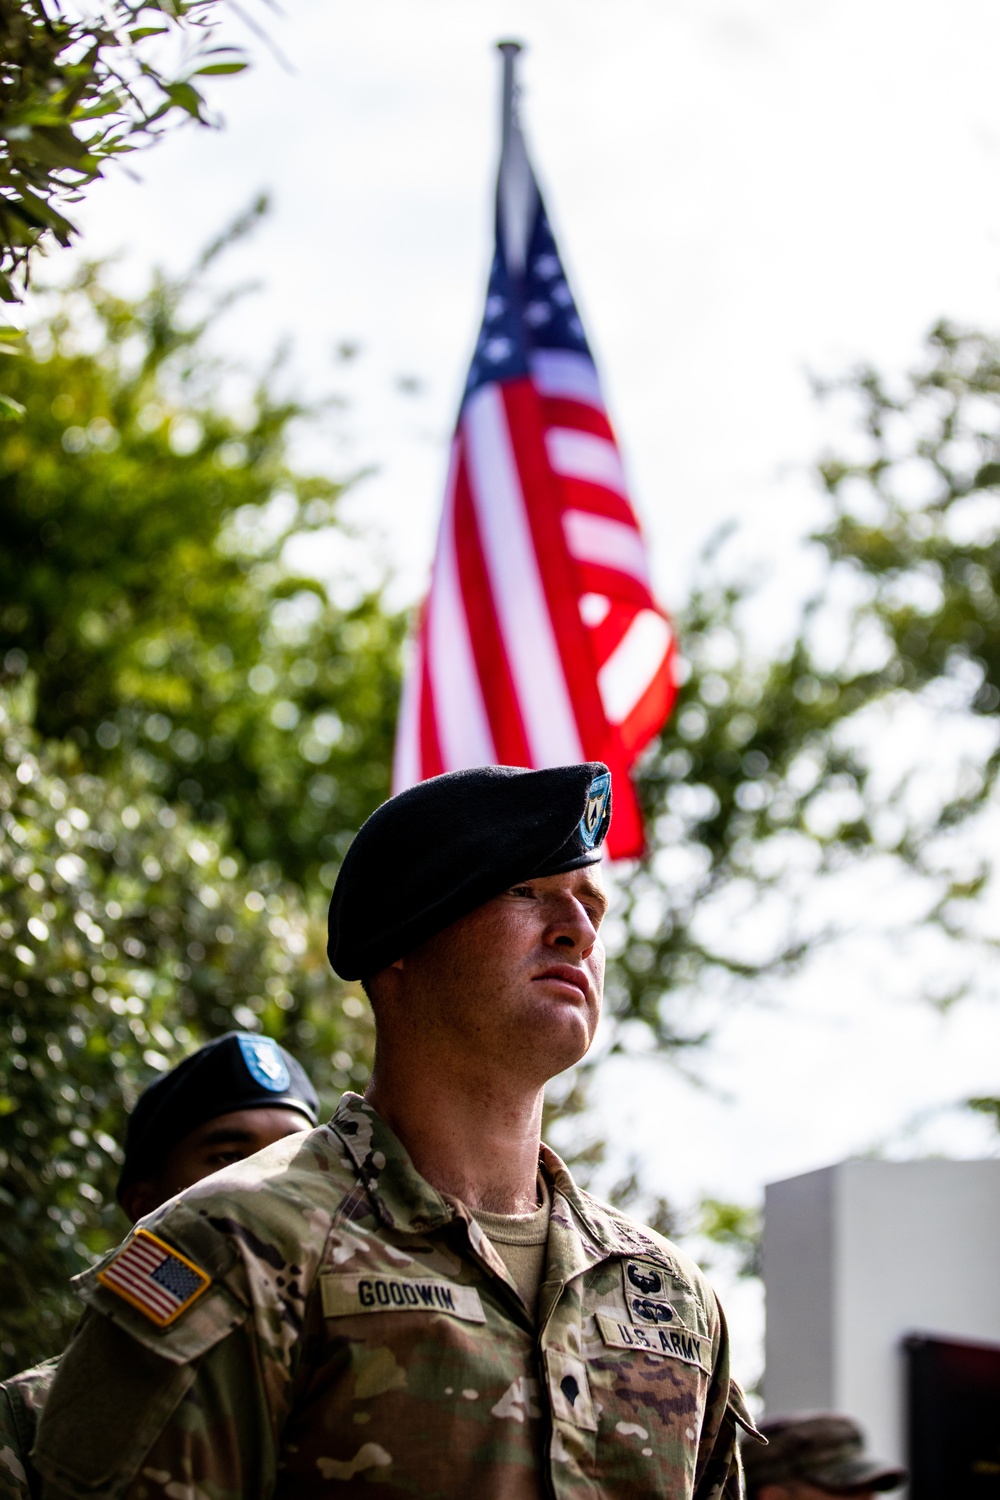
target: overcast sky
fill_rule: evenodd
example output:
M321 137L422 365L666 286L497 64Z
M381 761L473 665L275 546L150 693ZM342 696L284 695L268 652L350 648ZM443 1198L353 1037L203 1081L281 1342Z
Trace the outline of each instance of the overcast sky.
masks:
M403 601L422 592L433 542L449 433L481 311L491 243L501 35L524 39L522 120L617 425L665 604L683 599L697 550L724 519L740 520L743 551L772 573L764 609L778 634L809 565L796 542L822 514L807 468L832 435L831 418L812 401L804 371L837 372L862 357L896 371L915 358L925 331L942 315L1000 329L1000 9L994 0L372 0L285 0L287 14L265 22L294 69L286 73L257 45L254 71L211 90L227 124L221 133L181 131L137 162L140 184L119 174L92 191L80 213L88 253L128 250L119 276L133 286L152 261L178 268L262 186L274 194L274 214L225 274L260 279L263 289L222 330L229 355L260 362L283 336L294 341L293 372L303 394L348 390L354 405L302 450L317 464L377 469L349 499L348 514L380 534ZM934 1115L915 1133L904 1128L919 1112L971 1092L996 1091L998 1015L982 1005L944 1019L914 1006L883 955L857 951L832 960L762 1008L746 1008L726 1022L702 1070L714 1093L679 1082L650 1063L608 1078L603 1105L660 1188L684 1201L703 1191L755 1199L765 1182L872 1146L979 1152L993 1147L985 1128ZM332 351L346 339L362 346L351 366L337 365ZM421 394L402 394L397 377L418 377Z

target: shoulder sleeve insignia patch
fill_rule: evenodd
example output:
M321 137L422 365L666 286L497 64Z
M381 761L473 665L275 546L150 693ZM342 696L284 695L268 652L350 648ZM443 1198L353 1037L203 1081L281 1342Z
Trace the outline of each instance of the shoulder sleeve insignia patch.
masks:
M196 1300L210 1284L211 1279L201 1268L147 1230L139 1228L125 1246L97 1276L97 1281L139 1310L157 1326L167 1327Z

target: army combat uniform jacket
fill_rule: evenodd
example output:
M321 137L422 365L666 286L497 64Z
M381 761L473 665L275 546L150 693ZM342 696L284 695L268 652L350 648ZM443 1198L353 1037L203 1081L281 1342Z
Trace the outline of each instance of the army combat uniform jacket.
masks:
M0 1500L32 1500L38 1491L37 1478L32 1472L29 1455L36 1436L38 1418L55 1375L58 1359L51 1359L0 1384Z
M189 1189L142 1222L126 1245L81 1279L88 1310L61 1363L43 1412L33 1456L45 1499L125 1495L131 1500L311 1500L318 1496L439 1497L443 1500L708 1500L741 1495L736 1424L753 1427L730 1375L726 1329L716 1298L692 1263L666 1241L580 1191L558 1156L542 1148L554 1192L546 1266L535 1323L502 1260L462 1202L440 1194L418 1175L398 1140L362 1098L347 1093L329 1125L285 1140Z

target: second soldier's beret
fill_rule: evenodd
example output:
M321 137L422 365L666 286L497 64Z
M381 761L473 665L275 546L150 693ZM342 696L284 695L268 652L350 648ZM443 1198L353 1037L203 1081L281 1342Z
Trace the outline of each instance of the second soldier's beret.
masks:
M267 1107L289 1108L301 1112L313 1125L317 1124L319 1103L315 1089L301 1065L272 1038L244 1032L230 1032L206 1044L151 1084L140 1096L128 1120L123 1164L116 1192L120 1203L124 1189L135 1181L158 1171L168 1152L194 1130L210 1120L235 1111Z
M533 771L503 766L474 768L429 778L389 799L367 819L346 853L330 903L328 953L332 967L344 980L364 979L398 959L436 933L521 880L568 871L597 862L611 817L611 779L606 765L594 762Z

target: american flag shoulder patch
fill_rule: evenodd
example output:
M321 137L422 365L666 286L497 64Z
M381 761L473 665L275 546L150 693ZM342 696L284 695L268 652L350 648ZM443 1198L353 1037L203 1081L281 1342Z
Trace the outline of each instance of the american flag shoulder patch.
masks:
M157 1326L164 1327L170 1324L194 1302L210 1284L211 1277L193 1262L148 1231L140 1227L125 1246L97 1276L99 1282L143 1313Z

